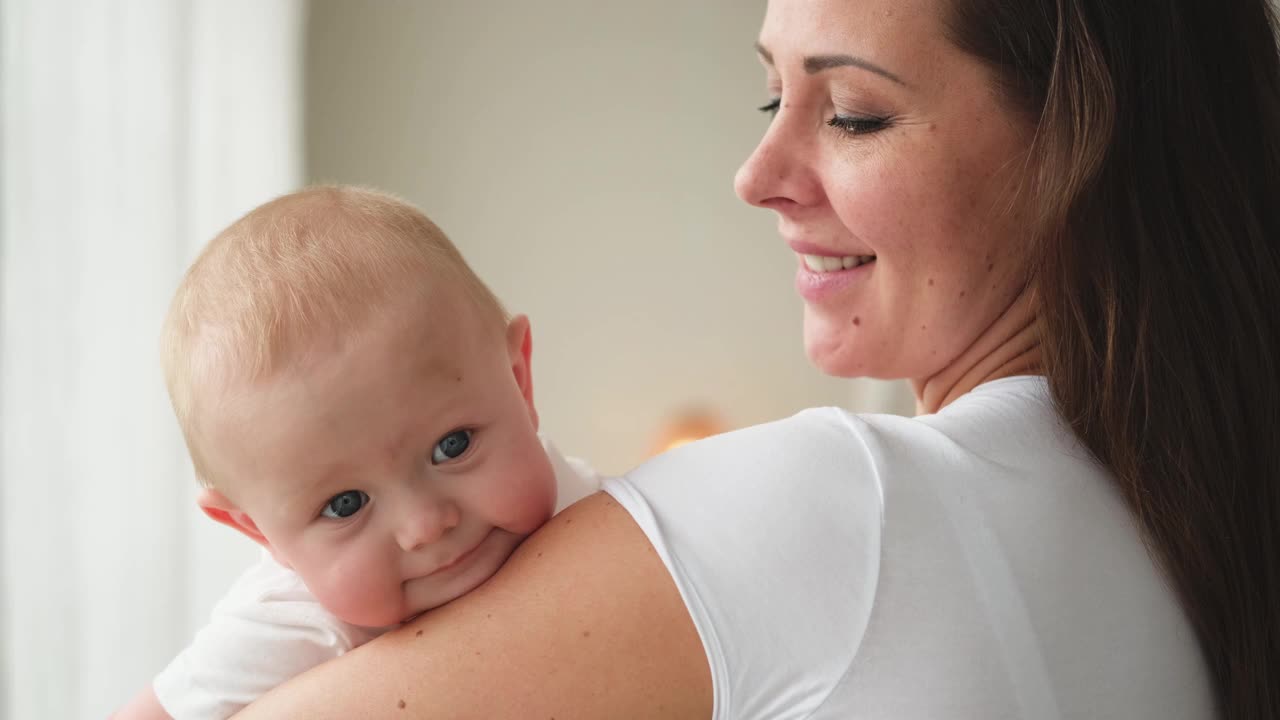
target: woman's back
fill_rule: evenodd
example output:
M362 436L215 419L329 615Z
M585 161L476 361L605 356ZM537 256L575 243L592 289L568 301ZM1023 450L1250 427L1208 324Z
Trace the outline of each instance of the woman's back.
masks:
M987 383L936 414L915 419L854 415L831 409L807 411L788 420L727 435L657 459L608 488L636 517L676 579L711 659L718 718L1213 718L1212 694L1194 634L1147 552L1110 478L1074 441L1053 410L1043 378L1023 376ZM680 480L702 474L705 487L689 487ZM704 508L727 504L733 510L708 514Z

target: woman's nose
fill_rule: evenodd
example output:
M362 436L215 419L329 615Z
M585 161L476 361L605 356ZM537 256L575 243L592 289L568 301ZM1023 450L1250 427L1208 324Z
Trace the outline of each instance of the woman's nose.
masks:
M808 161L809 151L815 139L807 137L798 117L788 117L785 104L772 122L759 144L738 170L734 184L737 195L748 204L774 210L784 210L792 205L811 206L817 203L822 196L820 184Z
M457 504L446 498L435 497L426 494L413 499L411 505L405 508L396 535L396 541L405 552L416 550L438 541L452 529L460 524L461 514Z

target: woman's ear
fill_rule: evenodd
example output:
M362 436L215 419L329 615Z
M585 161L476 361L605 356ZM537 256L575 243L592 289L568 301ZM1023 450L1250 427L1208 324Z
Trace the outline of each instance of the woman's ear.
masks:
M278 555L271 544L248 515L217 489L202 488L197 495L197 504L206 515L215 521L234 529L260 545L273 555L282 565L288 566Z
M534 402L531 363L532 344L530 323L526 315L515 315L509 323L506 332L506 344L512 371L530 414L535 430L538 426L538 416Z

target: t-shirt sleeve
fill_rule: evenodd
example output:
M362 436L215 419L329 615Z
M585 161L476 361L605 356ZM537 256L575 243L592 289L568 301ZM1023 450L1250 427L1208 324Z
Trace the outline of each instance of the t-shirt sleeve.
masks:
M293 572L265 558L243 574L216 606L208 624L199 630L191 643L152 682L159 703L176 720L223 720L286 680L373 638L379 631L347 625L322 608Z
M808 718L845 676L866 629L875 595L879 566L883 499L876 467L857 420L840 410L818 408L781 421L710 438L661 455L620 478L606 481L604 489L629 512L648 537L674 579L700 635L711 668L717 720Z

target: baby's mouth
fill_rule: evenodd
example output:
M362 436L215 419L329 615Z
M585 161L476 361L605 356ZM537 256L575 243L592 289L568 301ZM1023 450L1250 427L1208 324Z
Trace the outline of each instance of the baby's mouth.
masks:
M487 534L478 542L473 546L455 557L447 563L438 567L423 577L430 577L441 574L468 562L485 543L489 536L493 531Z

